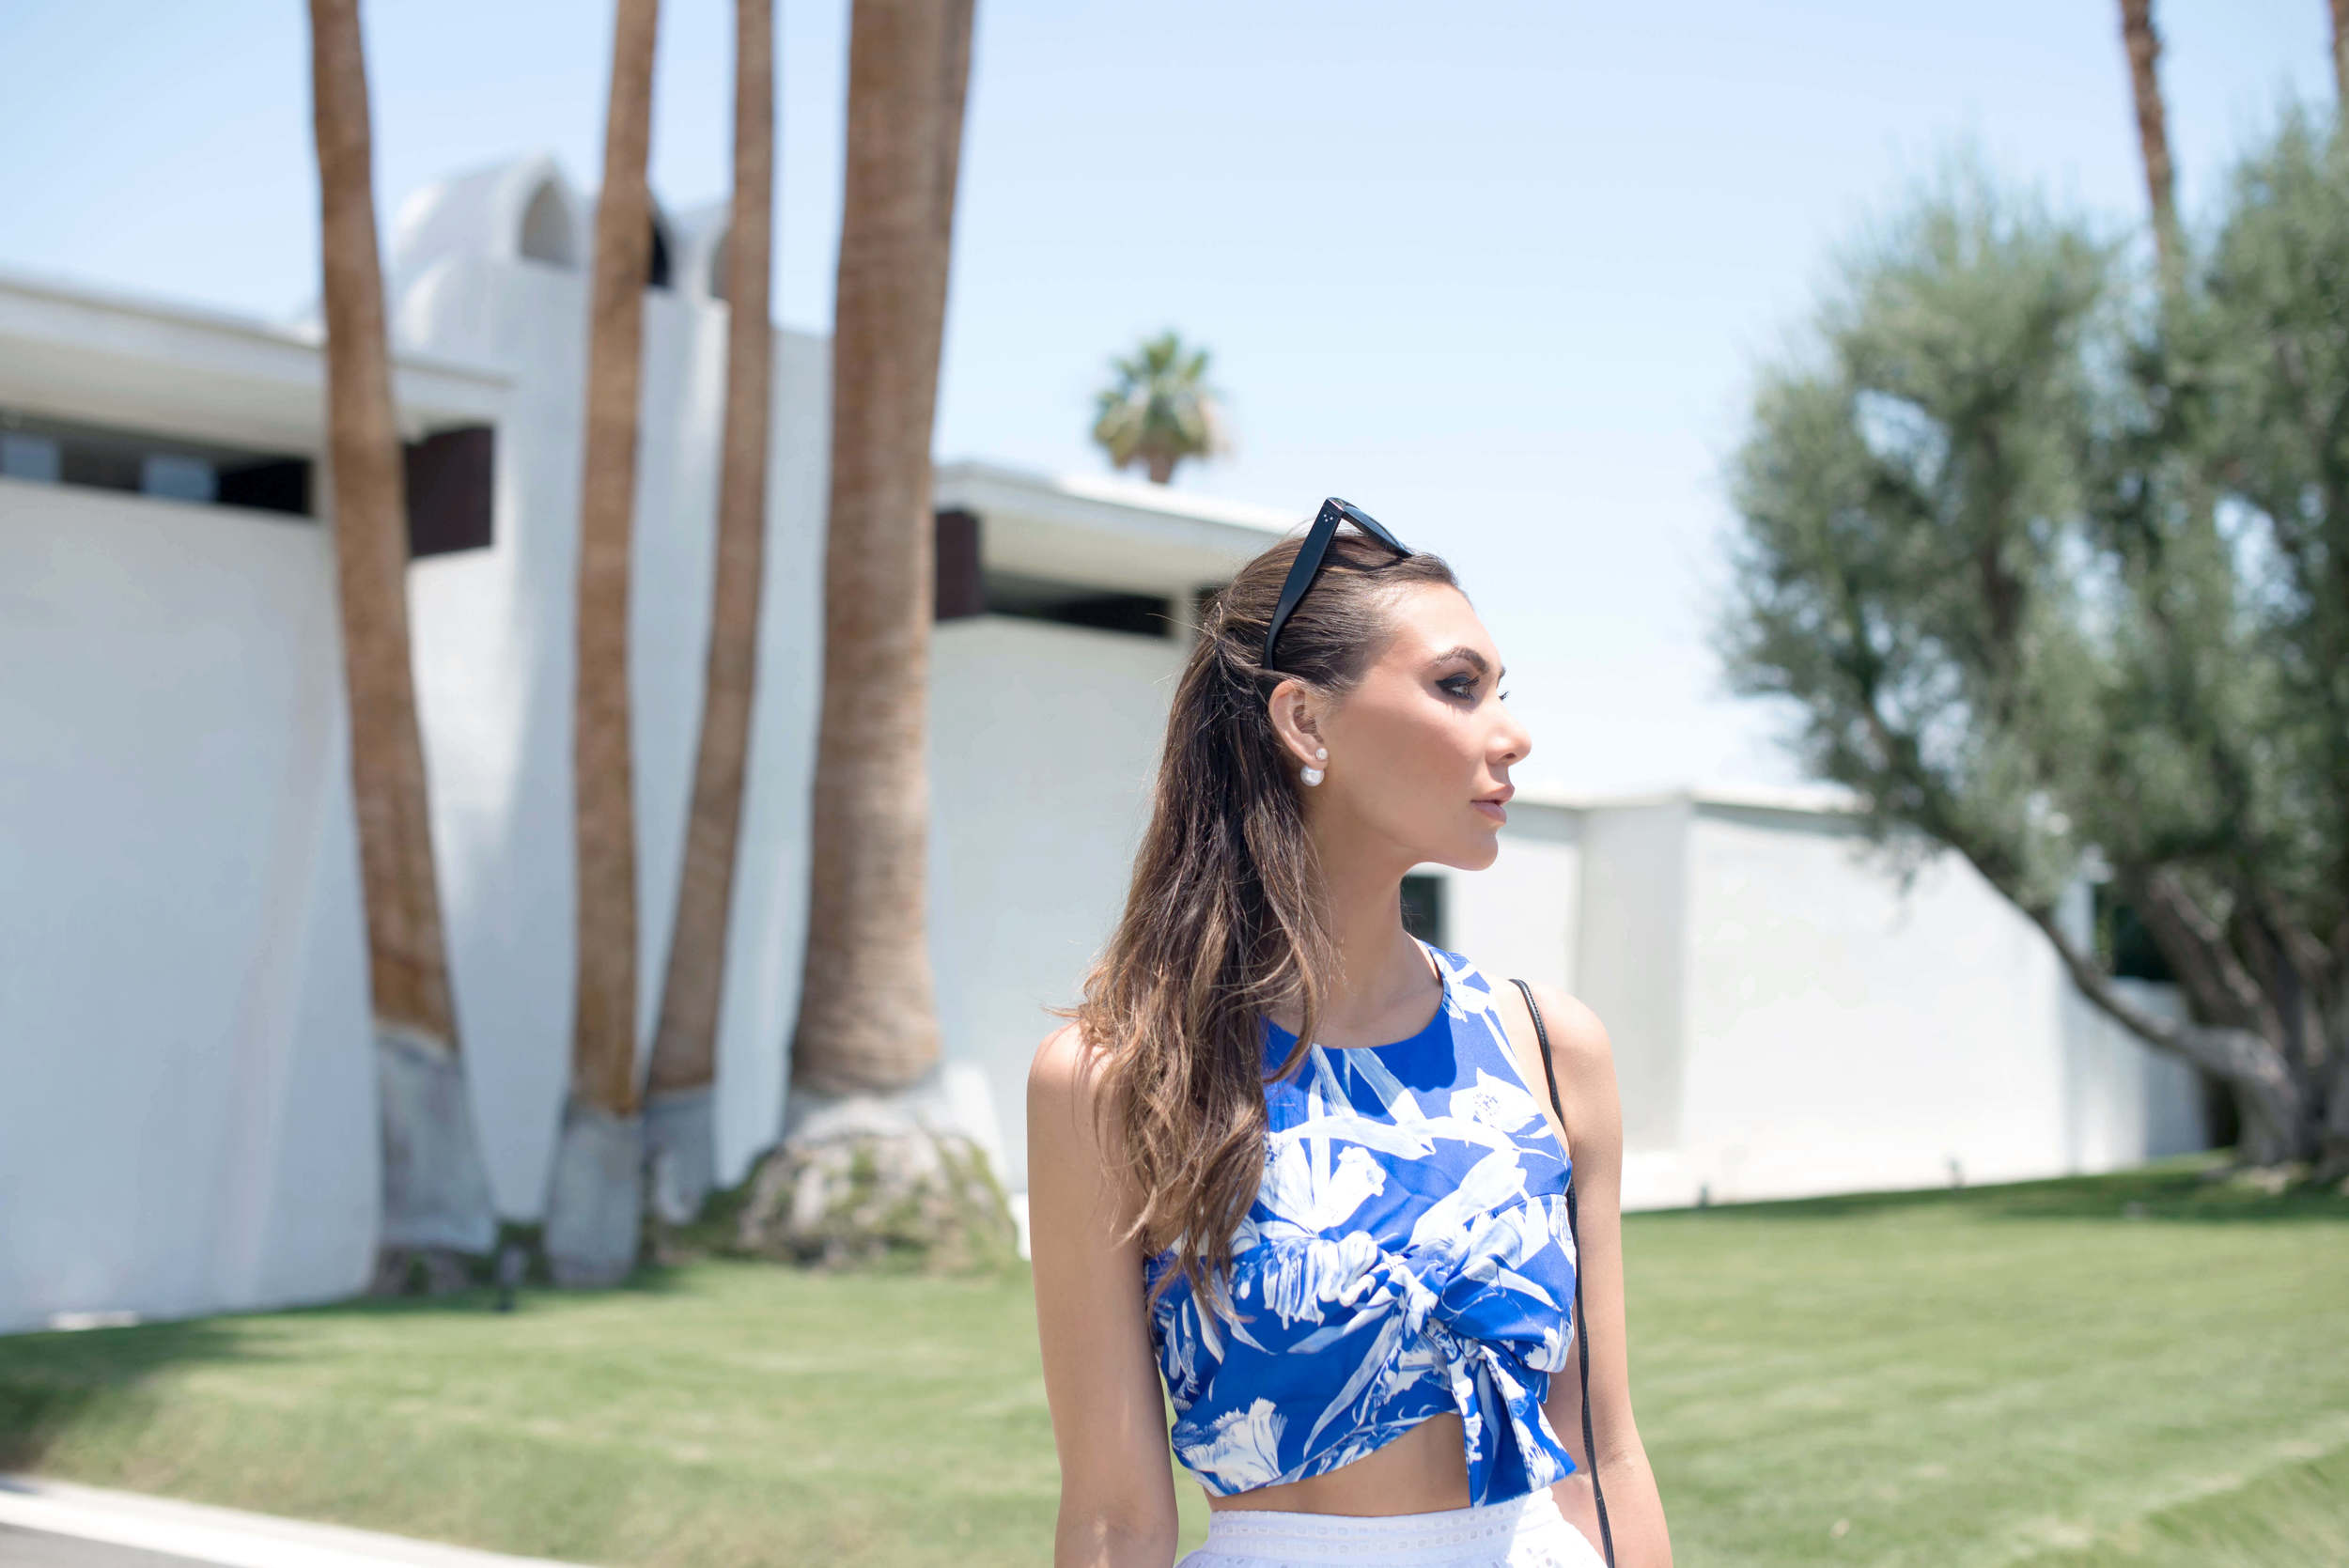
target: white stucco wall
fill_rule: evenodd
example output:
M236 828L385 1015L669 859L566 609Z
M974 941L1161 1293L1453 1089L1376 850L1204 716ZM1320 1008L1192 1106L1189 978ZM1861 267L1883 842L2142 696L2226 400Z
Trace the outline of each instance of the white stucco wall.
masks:
M1680 1141L1686 1044L1686 985L1692 962L1688 937L1688 844L1691 807L1684 799L1657 803L1590 809L1584 815L1580 849L1583 872L1576 936L1575 989L1608 1029L1618 1079L1626 1148L1626 1202L1649 1200L1641 1157L1674 1150Z
M303 520L0 479L0 1055L12 1091L0 1098L0 1330L39 1326L54 1313L118 1311L167 1316L332 1297L363 1286L370 1267L380 1178L374 1082L331 568L324 531Z
M1846 820L1825 815L1705 807L1696 811L1689 836L1688 1061L1680 1153L1683 1179L1705 1184L1716 1200L2029 1178L2128 1163L2195 1143L2189 1079L2147 1063L2144 1049L2088 1017L2039 931L1966 864L1946 854L1927 864L1905 890Z
M1085 971L1120 913L1183 649L1179 643L989 614L939 624L932 650L930 758L934 822L930 855L932 941L946 1055L984 1069L1003 1129L1008 1186L1025 1189L1025 1079L1034 1047L1060 1021L1043 1008L1075 1002Z
M1968 1180L2039 1173L2061 1138L2057 970L2039 936L1968 867L1946 856L1922 870L1907 892L1863 856L1864 841L1842 819L1788 813L1701 813L1691 826L1687 1100L1681 1147L1691 1172L1721 1199L1947 1182L1952 1158Z
M2065 1171L2107 1171L2207 1146L2199 1074L2182 1059L2154 1050L2069 986L2063 993L2061 1019L2066 1114ZM2139 1006L2165 1017L2184 1017L2186 1005L2176 986L2121 978L2115 986Z

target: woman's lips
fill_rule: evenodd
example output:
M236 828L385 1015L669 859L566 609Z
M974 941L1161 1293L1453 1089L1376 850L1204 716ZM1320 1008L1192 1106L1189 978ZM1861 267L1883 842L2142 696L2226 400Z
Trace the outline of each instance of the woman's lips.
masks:
M1478 800L1471 802L1475 808L1497 823L1506 824L1507 816L1505 808L1499 800Z

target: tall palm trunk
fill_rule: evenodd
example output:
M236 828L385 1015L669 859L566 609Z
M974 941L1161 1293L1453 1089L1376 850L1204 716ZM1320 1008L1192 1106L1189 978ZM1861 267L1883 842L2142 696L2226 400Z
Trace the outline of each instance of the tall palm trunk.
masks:
M928 649L934 596L930 453L972 23L972 0L856 0L851 19L846 185L836 287L822 689L813 804L810 924L792 1068L793 1083L833 1092L903 1088L937 1063L940 1040L926 922L925 865L928 800L925 751Z
M2166 115L2156 70L2161 44L2152 17L2152 0L2121 0L2122 34L2129 62L2138 129L2158 257L2165 280L2171 276L2179 263L2179 240L2174 202L2174 181L2166 129Z
M709 1096L728 939L730 906L755 680L766 519L771 366L770 280L772 230L773 57L772 0L738 0L733 190L726 239L728 337L714 585L703 707L682 875L651 1061L647 1132L656 1171L651 1197L664 1219L680 1223L698 1210L712 1180Z
M641 1143L636 1080L637 946L635 854L628 681L629 581L640 401L643 296L649 275L652 217L646 175L658 0L618 0L601 186L598 203L592 290L578 578L574 751L577 955L571 1087L548 1210L546 1248L552 1272L561 1282L611 1282L633 1267L639 1219Z
M2349 103L2349 0L2330 0L2329 7L2332 33L2332 51L2337 85L2337 118L2340 105Z
M398 1283L411 1254L490 1250L495 1227L458 1048L426 794L426 773L413 689L405 576L408 558L401 447L396 424L372 187L370 112L357 0L310 0L315 136L319 176L328 432L336 585L350 716L352 789L360 846L371 1007L377 1039L383 1123L383 1196L378 1284Z
M837 1263L910 1247L936 1264L1009 1250L1011 1232L1002 1195L939 1085L940 1034L926 936L925 862L928 808L925 737L934 547L930 454L972 26L972 0L854 0L850 36L847 176L836 287L822 684L813 808L810 921L783 1147L761 1166L740 1222L744 1245Z

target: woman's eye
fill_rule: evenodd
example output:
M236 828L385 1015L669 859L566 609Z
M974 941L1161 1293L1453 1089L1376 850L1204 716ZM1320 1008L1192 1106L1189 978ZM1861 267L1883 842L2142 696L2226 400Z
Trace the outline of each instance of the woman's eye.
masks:
M1475 677L1468 675L1463 675L1450 677L1439 683L1443 690L1455 696L1465 698L1472 696Z

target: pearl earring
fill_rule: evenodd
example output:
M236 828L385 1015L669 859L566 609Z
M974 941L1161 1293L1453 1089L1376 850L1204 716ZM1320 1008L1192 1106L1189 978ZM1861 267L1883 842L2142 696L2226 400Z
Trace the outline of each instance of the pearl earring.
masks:
M1309 786L1320 784L1326 775L1324 768L1316 766L1301 767L1299 775L1303 784ZM1326 761L1328 754L1326 747L1316 748L1316 761Z

